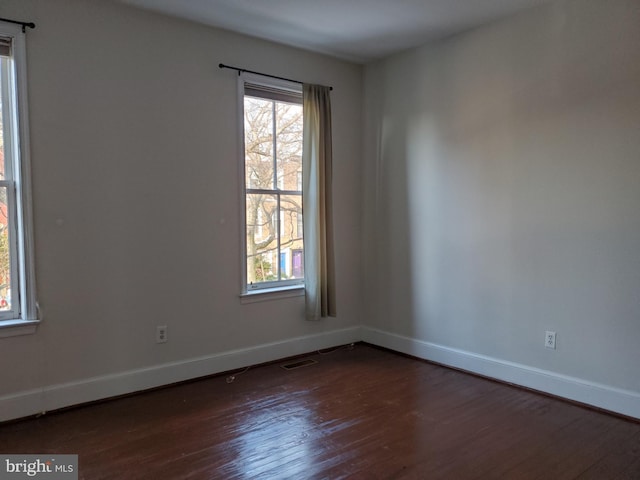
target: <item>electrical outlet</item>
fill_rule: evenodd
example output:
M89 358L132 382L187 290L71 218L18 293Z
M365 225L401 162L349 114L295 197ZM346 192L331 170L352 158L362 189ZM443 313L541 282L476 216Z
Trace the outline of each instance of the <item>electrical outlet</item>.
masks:
M545 341L544 345L546 348L555 349L556 347L556 332L549 331L545 331Z
M167 326L157 326L156 333L156 343L166 343L168 339L168 337Z

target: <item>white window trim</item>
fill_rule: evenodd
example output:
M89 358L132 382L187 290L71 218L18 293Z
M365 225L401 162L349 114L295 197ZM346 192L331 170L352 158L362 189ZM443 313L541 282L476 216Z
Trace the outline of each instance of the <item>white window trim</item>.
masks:
M305 292L305 288L304 284L280 286L276 288L265 288L258 290L248 291L239 295L242 304L254 303L258 302L283 299L288 298L304 296Z
M247 276L246 253L247 248L246 235L246 209L245 205L246 199L244 126L244 107L245 83L259 84L299 93L301 89L301 84L295 82L263 76L246 72L242 72L238 77L238 101L237 105L238 113L238 119L239 159L238 164L239 172L238 176L240 184L240 230L241 245L240 254L241 276L240 295L241 303L253 303L259 301L271 300L304 295L305 284L303 279L294 279L286 281L280 281L275 285L264 283L260 288L250 289L247 284Z
M15 75L17 127L17 134L19 162L13 158L4 160L12 162L16 188L19 193L16 197L17 219L17 247L18 261L21 267L19 276L20 304L20 318L16 318L0 321L0 338L4 337L34 333L40 320L36 295L33 229L33 215L31 195L31 174L28 111L26 55L26 42L25 35L20 26L0 21L0 31L3 35L12 37L13 59Z

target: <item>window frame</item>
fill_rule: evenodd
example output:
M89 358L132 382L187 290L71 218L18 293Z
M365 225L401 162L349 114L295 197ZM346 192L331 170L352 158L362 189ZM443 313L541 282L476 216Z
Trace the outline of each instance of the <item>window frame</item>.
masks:
M246 177L244 110L244 102L246 91L245 87L247 83L280 91L285 95L292 95L298 97L300 105L302 105L302 85L298 83L264 76L243 71L238 77L239 147L239 173L241 202L240 222L241 234L241 274L240 297L244 298L243 303L257 301L258 297L277 298L285 298L304 294L305 279L301 278L263 282L249 285L247 280L247 229L246 206L247 196L251 189L247 188ZM277 183L275 186L281 196L300 193L302 204L303 189L293 191L281 190ZM279 99L263 97L267 100L281 101ZM277 235L281 235L281 224ZM275 215L279 219L281 214ZM266 194L266 189L261 192ZM279 254L277 260L279 264ZM253 300L248 299L253 296Z
M26 52L26 37L20 25L0 21L0 36L11 38L12 50L9 60L9 69L6 73L9 83L3 93L9 95L11 105L3 105L4 112L9 112L9 127L4 129L10 133L9 148L5 137L5 179L0 186L7 186L9 235L12 263L11 280L12 296L17 302L11 311L0 314L0 337L19 335L35 332L36 327L40 320L36 298L36 291L34 257L33 220L31 193L31 179L27 87Z

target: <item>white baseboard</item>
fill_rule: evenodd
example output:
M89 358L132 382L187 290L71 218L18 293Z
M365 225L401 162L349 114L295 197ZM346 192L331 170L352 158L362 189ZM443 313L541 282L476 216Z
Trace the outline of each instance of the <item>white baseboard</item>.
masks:
M245 367L361 340L365 342L417 357L572 400L628 416L640 419L640 393L616 388L523 365L427 342L368 327L354 327L313 335L298 337L281 341L113 374L21 392L0 397L0 422L25 417L61 408L130 393Z
M621 389L524 365L435 344L367 327L362 327L362 341L420 358L499 380L550 394L635 418L640 418L640 393Z
M361 336L361 327L353 327L319 334L298 337L276 342L235 350L108 375L89 378L74 382L47 386L43 388L20 392L0 397L0 421L4 421L33 415L70 406L130 393L223 372L323 349L359 341Z

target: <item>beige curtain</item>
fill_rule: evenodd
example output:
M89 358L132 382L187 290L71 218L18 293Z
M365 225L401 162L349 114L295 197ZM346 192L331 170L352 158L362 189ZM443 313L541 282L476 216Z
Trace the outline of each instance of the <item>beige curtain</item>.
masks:
M323 317L336 317L334 259L332 213L332 152L330 92L329 87L303 84L303 95L304 122L303 131L303 198L306 317L310 320L317 320Z

